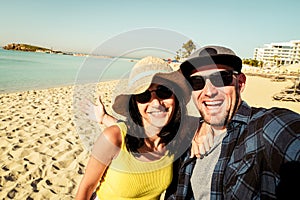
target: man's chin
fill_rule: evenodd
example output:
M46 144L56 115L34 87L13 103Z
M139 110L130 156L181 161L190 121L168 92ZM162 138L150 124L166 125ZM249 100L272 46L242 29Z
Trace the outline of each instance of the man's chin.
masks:
M224 126L225 124L224 120L223 119L222 117L220 120L220 117L214 116L208 116L210 117L205 117L204 120L207 124L209 124L213 126Z

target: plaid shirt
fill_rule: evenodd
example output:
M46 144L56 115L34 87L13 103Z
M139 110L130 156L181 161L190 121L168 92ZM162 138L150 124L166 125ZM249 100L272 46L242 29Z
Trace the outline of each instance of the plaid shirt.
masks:
M211 199L275 199L282 196L286 199L292 193L299 191L295 185L299 184L300 162L300 115L291 111L286 109L274 108L269 109L249 107L244 101L230 123L227 127L227 132L222 142L222 147L220 156L214 170L211 186ZM189 159L189 149L175 164L174 179L166 193L165 199L171 200L174 199L194 199L190 181L192 172L195 165L196 159Z

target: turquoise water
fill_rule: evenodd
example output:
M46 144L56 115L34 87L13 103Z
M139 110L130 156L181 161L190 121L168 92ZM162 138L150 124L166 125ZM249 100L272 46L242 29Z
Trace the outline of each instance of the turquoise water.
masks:
M0 93L31 90L32 89L38 89L69 85L84 83L90 83L118 79L128 73L134 64L135 63L127 59L111 59L84 57L79 57L66 55L50 54L30 52L11 51L0 49Z

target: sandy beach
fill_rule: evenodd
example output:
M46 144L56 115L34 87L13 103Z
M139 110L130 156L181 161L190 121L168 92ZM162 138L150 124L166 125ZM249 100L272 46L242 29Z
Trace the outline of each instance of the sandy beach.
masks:
M4 94L0 94L0 146L1 150L0 159L0 199L74 199L78 185L82 177L89 154L79 137L75 124L76 118L73 101L75 88L71 87L66 87L32 91ZM113 83L104 83L99 85L99 93L103 98L104 105L109 105L111 97L106 95L110 94L108 87L114 87ZM87 88L83 93L90 92Z
M83 175L89 154L78 135L78 131L86 132L88 143L90 139L88 135L96 136L101 128L97 125L80 118L80 113L73 103L85 97L94 98L98 95L102 96L103 101L110 113L111 111L111 94L116 82L108 82L98 84L97 89L88 91L88 88L81 94L74 86L22 92L5 94L0 94L0 145L1 149L0 160L0 199L74 199L78 185ZM262 106L267 107L278 106L288 108L300 113L300 103L290 102L281 102L272 100L272 95L280 91L286 87L292 85L291 81L279 82L273 82L269 79L256 76L247 76L247 83L246 88L242 95L249 104L257 107ZM84 129L88 123L94 126L90 129Z

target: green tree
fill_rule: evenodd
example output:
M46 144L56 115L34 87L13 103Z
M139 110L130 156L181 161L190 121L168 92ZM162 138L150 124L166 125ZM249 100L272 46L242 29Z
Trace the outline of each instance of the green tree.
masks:
M263 61L259 61L254 59L243 59L243 64L244 64L257 67L262 67L263 65Z
M176 60L180 60L182 58L186 58L191 55L191 54L196 48L196 46L192 40L190 40L188 41L182 45L182 48L177 51L176 54L175 58Z

